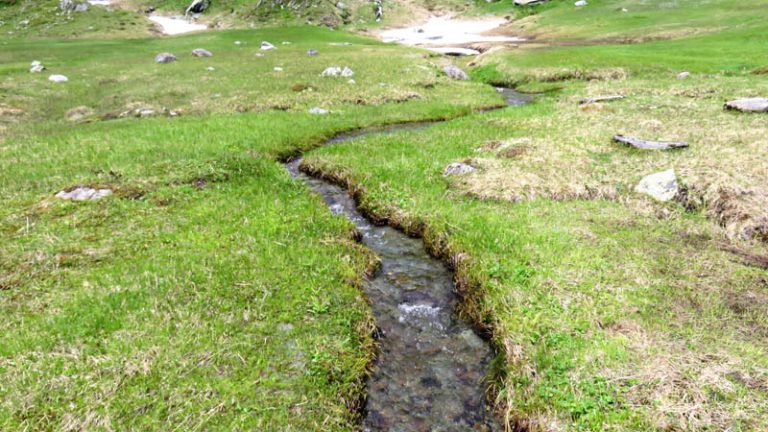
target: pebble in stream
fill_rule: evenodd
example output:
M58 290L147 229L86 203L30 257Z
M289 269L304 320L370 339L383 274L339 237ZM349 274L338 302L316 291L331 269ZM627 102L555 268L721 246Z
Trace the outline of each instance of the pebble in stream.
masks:
M350 219L362 234L364 243L380 257L382 265L378 275L367 282L365 288L380 331L380 350L368 387L367 414L363 426L365 431L490 431L499 429L485 403L484 378L493 353L489 346L477 336L468 324L456 318L454 311L457 300L451 274L440 262L430 257L425 251L421 240L409 237L390 227L375 226L356 210L356 204L345 190L323 180L307 176L299 172L300 159L286 165L291 175L306 182L311 190L321 195L333 213L343 215ZM332 138L327 144L343 142L365 135L395 132L425 128L428 123L399 126L381 130L355 131ZM511 106L515 102L505 93Z

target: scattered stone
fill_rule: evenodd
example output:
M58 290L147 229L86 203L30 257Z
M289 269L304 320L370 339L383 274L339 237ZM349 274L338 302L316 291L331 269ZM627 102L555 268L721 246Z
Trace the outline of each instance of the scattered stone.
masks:
M266 41L262 41L261 44L260 49L263 50L272 50L277 48L272 44Z
M243 43L242 42L238 40L233 43L238 46L239 46Z
M318 51L314 49L309 49L307 53L308 55L313 56L318 55L319 53Z
M70 191L63 190L57 193L55 197L62 199L80 201L95 201L111 195L113 191L109 189L95 189L87 187L78 187Z
M643 178L635 188L635 192L647 194L659 202L666 202L672 200L678 193L679 189L676 176L673 169L672 169L649 175Z
M49 76L48 80L52 82L60 83L63 82L68 82L68 78L66 76L58 74L54 74Z
M94 113L93 109L86 106L78 106L67 111L65 115L68 120L73 122L82 120L93 115Z
M587 5L588 4L587 1L583 0L579 0L574 3L574 5L577 7L582 7Z
M256 55L254 56L259 57L263 57L266 55L263 53L258 52L254 54Z
M444 73L449 77L456 80L468 80L469 78L467 74L462 70L454 65L448 65L443 68Z
M30 20L28 19L26 19L19 22L19 26L25 27L29 25L30 24ZM11 32L8 33L11 34Z
M549 0L514 0L514 4L519 6L523 6L534 5L544 3Z
M579 104L581 105L602 102L606 102L618 100L625 98L623 95L608 95L606 96L599 96L584 98L580 100Z
M206 68L206 70L211 72L216 70L215 67L210 66Z
M616 142L628 145L643 150L661 150L681 148L687 147L690 145L686 142L662 142L641 140L633 137L628 137L621 135L615 135L612 139Z
M691 76L690 72L684 71L685 72L681 72L677 75L677 79L685 79Z
M768 112L768 98L757 97L753 98L739 99L729 101L724 104L724 108L728 110L734 110L744 112Z
M350 79L349 81L348 79L348 84L352 84L352 85L356 84L356 81L354 79Z
M197 48L192 51L192 55L195 57L212 57L213 55L211 52L205 49L201 48Z
M324 115L329 113L329 111L325 109L317 107L315 107L310 109L309 108L309 113L312 114Z
M282 69L284 68L280 67L277 66L273 68L274 71L278 71L279 72L284 70Z
M282 44L283 45L291 45L291 42L287 41L283 41Z
M41 73L45 68L40 61L34 60L31 64L31 66L29 72L32 73Z
M337 77L339 76L348 78L353 76L354 72L350 68L346 67L343 68L336 66L332 67L327 67L321 74L322 77Z
M155 56L155 62L161 64L165 64L173 62L175 62L177 59L175 55L171 53L163 52L165 53L160 53Z
M208 0L193 0L189 7L186 9L185 16L192 14L199 14L204 12L208 9L209 4Z
M75 7L74 11L77 12L86 12L89 8L89 4L87 3L79 3L75 5Z
M457 176L464 175L478 171L475 167L462 163L451 163L444 169L443 174L445 176Z

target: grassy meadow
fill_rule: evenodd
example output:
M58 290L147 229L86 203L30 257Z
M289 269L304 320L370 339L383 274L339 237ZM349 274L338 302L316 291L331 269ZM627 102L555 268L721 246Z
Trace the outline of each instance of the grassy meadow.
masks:
M462 6L475 14L488 11L513 17L510 29L533 41L457 62L472 75L473 82L450 81L439 69L449 60L338 30L307 26L218 31L180 37L150 38L146 20L131 11L93 9L72 17L52 15L53 1L0 6L1 30L10 36L0 42L0 327L0 430L358 430L366 377L375 352L374 319L359 284L376 268L377 258L356 243L352 225L289 177L279 162L306 151L303 168L349 186L369 216L424 237L427 248L455 268L457 285L464 298L460 313L488 331L498 354L487 382L491 401L510 429L538 431L762 431L768 429L768 316L766 115L723 112L722 102L735 97L768 96L767 43L762 1L593 1L580 10L564 0L529 8L513 8L509 1ZM674 167L686 199L660 204L632 191L642 176ZM339 131L428 119L447 120L424 130L368 137L321 149L316 147ZM641 152L610 142L615 133L654 139L690 141L690 148L672 152ZM487 83L508 85L539 94L530 105L483 113L503 100ZM112 189L115 194L96 202L69 202L53 195L80 185ZM442 176L443 168L451 162L469 162L479 171L456 179ZM350 66L355 79L319 77L328 66ZM616 102L580 105L580 98L610 94L626 96ZM178 62L157 65L152 59L158 52L174 52ZM48 67L41 75L27 72L33 59ZM192 58L194 47L213 51L212 58ZM67 84L47 81L53 73L69 76ZM175 10L181 3L169 0L156 6ZM277 50L260 51L261 41L273 42ZM327 115L308 114L315 107L331 110ZM236 0L215 7L240 7Z

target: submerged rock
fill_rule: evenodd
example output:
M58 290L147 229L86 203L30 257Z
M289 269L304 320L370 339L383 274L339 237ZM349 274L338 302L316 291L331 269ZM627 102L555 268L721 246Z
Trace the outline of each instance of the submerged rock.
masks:
M768 98L757 97L753 98L739 99L729 101L724 104L725 109L746 112L768 112Z
M192 55L195 57L212 57L213 55L211 52L205 49L201 48L197 48L192 51Z
M178 59L176 57L174 54L165 52L166 53L160 53L155 56L155 62L160 64L164 64L174 62Z
M445 176L456 176L469 174L478 170L474 167L463 163L451 163L444 169L443 174Z
M443 68L444 73L449 77L456 80L468 80L469 78L467 74L461 69L454 65L448 65Z
M649 175L643 178L635 188L635 192L647 194L659 202L666 202L672 200L678 193L679 189L676 176L673 169L672 169Z
M80 201L95 201L110 195L114 192L109 189L97 189L86 187L78 187L70 191L66 191L62 190L55 195L57 198L62 199Z

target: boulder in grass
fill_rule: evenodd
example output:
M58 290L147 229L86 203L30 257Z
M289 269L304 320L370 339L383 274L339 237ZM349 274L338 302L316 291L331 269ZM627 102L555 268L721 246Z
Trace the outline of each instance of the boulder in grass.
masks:
M744 112L760 112L764 113L768 112L768 98L757 97L753 98L739 99L729 101L725 103L724 108L730 110L734 110Z
M197 48L192 51L192 55L195 57L212 57L213 55L211 52L205 49L201 48Z
M612 139L616 142L628 145L635 148L643 150L663 150L680 148L684 148L690 145L686 142L668 142L650 141L642 140L637 138L620 135L615 135Z
M114 192L109 189L97 189L86 187L78 187L69 191L63 190L57 193L55 196L60 199L79 201L95 201L110 195Z
M448 65L443 68L444 73L449 77L456 80L468 80L469 76L461 69L454 65Z
M658 201L665 202L672 200L677 196L679 189L677 179L673 169L669 169L658 173L651 174L643 178L635 188L635 192L646 194Z
M478 170L474 167L463 163L451 163L444 169L443 174L445 176L457 176L469 174Z
M155 56L155 62L161 64L165 64L169 63L174 62L178 59L176 57L174 54L165 52L166 53L160 53Z
M68 77L58 74L52 74L54 75L50 75L48 79L49 81L57 83L68 82Z

